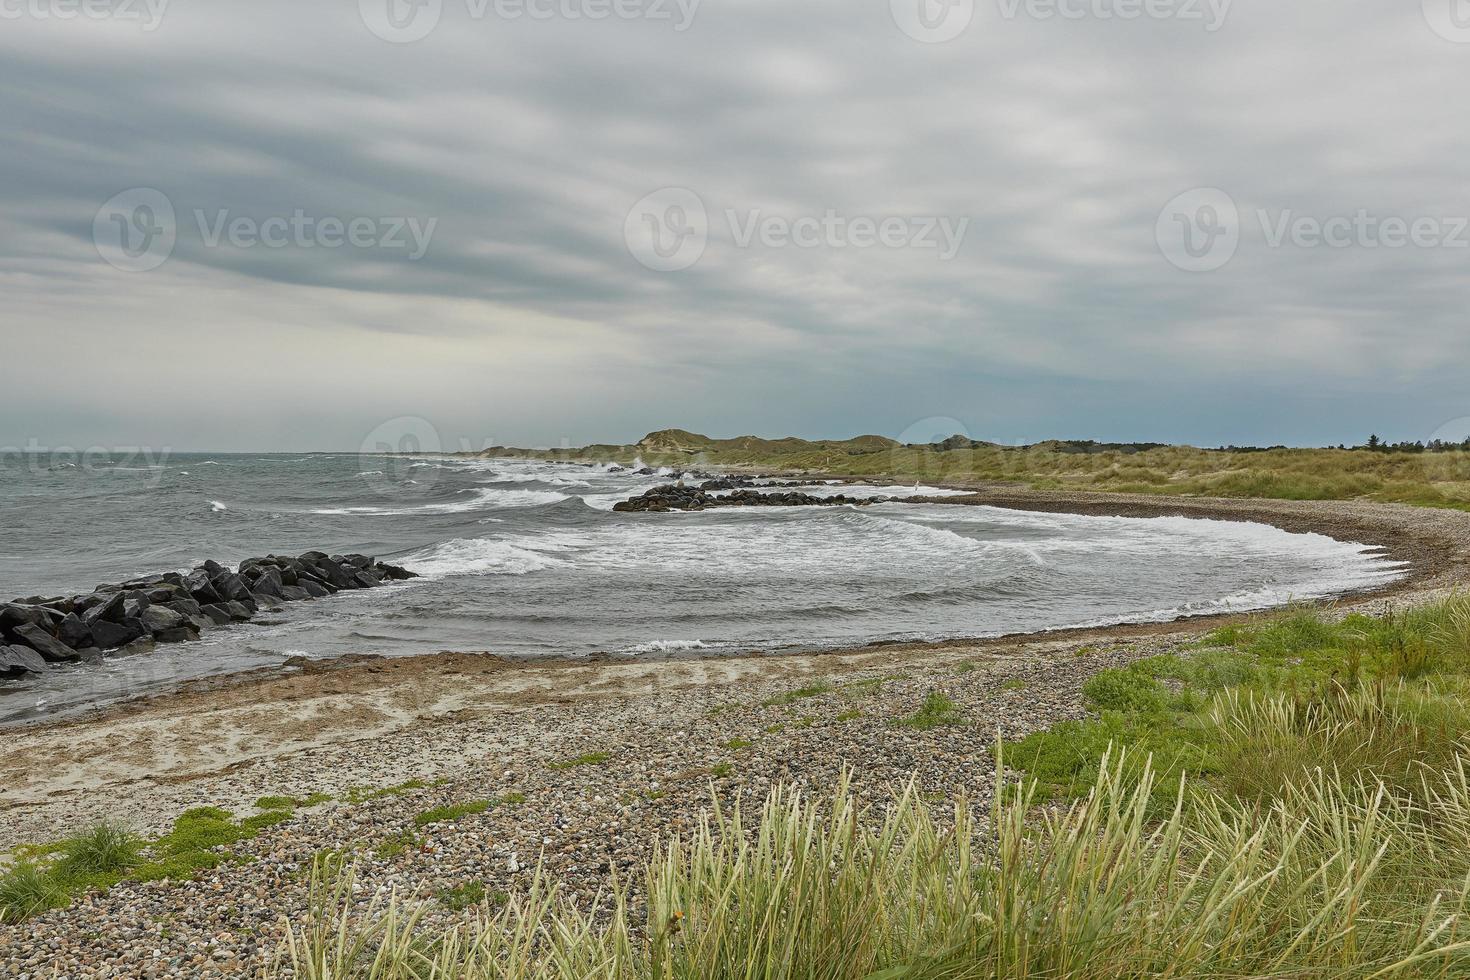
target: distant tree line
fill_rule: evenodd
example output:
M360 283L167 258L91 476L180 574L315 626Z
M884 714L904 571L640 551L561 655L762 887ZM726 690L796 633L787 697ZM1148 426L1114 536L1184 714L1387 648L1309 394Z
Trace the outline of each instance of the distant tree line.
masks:
M1364 444L1351 447L1340 446L1337 448L1350 448L1354 450L1361 450L1388 453L1410 453L1470 451L1470 437L1458 442L1435 439L1426 442L1422 441L1389 443L1383 440L1376 434L1372 434Z

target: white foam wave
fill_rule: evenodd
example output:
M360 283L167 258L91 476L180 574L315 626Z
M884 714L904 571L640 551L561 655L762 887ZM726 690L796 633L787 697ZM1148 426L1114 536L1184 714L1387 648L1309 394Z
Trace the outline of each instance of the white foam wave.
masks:
M567 500L567 495L554 491L497 489L493 488L466 488L462 493L467 495L458 500L402 507L356 506L312 509L308 512L321 515L400 516L464 513L489 508L527 507Z
M637 654L686 650L700 650L709 649L710 645L700 640L654 640L631 647L627 652Z
M504 574L519 575L564 565L564 561L546 553L506 541L487 539L454 539L404 558L404 566L424 576L435 578L453 575Z
M219 501L211 500L209 503L211 510L216 513L224 512L228 510L225 504Z

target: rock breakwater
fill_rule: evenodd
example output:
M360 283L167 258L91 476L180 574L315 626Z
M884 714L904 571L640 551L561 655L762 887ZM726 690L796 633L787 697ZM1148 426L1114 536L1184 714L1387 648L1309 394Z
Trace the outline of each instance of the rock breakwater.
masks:
M197 640L206 629L249 620L259 612L285 602L327 597L340 591L372 588L389 582L417 577L413 572L360 554L332 555L312 550L297 557L272 555L244 560L234 569L209 560L187 572L169 572L96 587L91 593L66 597L34 596L0 604L0 677L14 677L46 670L50 664L100 661L105 652L142 653L156 644Z
M740 484L730 479L715 479L696 486L664 485L651 489L640 495L615 504L613 510L621 512L666 512L672 510L694 511L725 507L772 506L806 506L865 505L887 501L888 497L854 497L841 494L821 496L793 490L767 492L743 487L736 489Z

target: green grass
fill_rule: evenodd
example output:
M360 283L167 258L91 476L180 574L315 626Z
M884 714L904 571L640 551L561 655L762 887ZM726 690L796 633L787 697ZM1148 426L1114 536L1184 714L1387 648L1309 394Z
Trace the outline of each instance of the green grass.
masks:
M1006 748L1009 760L1039 780L1045 791L1057 796L1078 796L1092 789L1101 760L1112 745L1131 746L1135 761L1150 755L1156 774L1154 813L1172 806L1170 786L1184 773L1200 778L1200 786L1267 805L1318 770L1383 781L1399 793L1421 799L1424 773L1454 769L1463 749L1463 733L1470 731L1470 598L1462 598L1377 618L1354 614L1334 623L1310 611L1296 611L1212 632L1188 656L1162 655L1096 674L1083 685L1084 695L1097 716L1031 735Z
M943 726L950 726L963 724L965 720L963 714L956 703L943 693L936 690L929 693L918 711L898 722L901 727L923 730L928 730Z
M271 795L261 797L254 802L257 809L270 811L293 810L299 808L311 808L332 800L332 795L321 792L314 792L305 797L295 797L280 795ZM401 792L401 789L393 788L389 792ZM357 787L359 793L365 790L361 787ZM416 785L420 786L425 784L415 781Z
M428 781L417 777L398 784L386 787L356 786L348 788L343 798L350 804L358 804L373 800L402 795L409 792L442 784L445 780ZM308 799L315 799L316 794ZM304 802L302 805L311 805Z
M0 879L0 922L9 922L27 918L42 911L66 906L70 901L70 896L64 885L51 871L29 860L23 860L12 866Z
M256 808L262 810L287 810L294 809L298 804L296 798L278 795L259 797L255 803Z
M465 816L482 813L490 809L495 804L489 800L473 800L431 809L415 816L414 824L421 827L434 823L455 821Z
M863 716L864 712L858 708L852 708L839 713L835 716L835 720L839 722L854 720Z
M374 848L374 852L380 859L389 859L419 848L423 845L423 840L416 835L405 831L400 831L380 842Z
M517 791L513 791L504 794L497 799L497 805L514 805L523 803L527 800L525 794Z
M101 823L78 835L44 846L26 848L27 854L0 877L0 918L7 921L25 918L41 910L68 906L75 896L89 890L105 890L123 880L150 881L165 879L183 880L193 877L198 871L219 866L229 856L218 849L252 837L261 829L291 817L288 811L268 811L237 822L229 812L215 807L200 807L183 812L168 832L150 841L112 824Z
M823 695L832 691L832 684L825 682L818 682L771 697L762 702L762 706L781 706L793 704L797 701Z
M654 856L638 889L647 912L635 920L629 893L618 887L599 915L580 910L544 873L486 917L447 928L425 925L423 906L385 894L364 913L355 901L351 870L314 881L311 911L290 922L285 956L276 969L301 980L370 975L376 980L517 978L521 980L695 980L739 977L910 980L1001 977L1024 980L1178 977L1462 977L1470 968L1470 895L1462 885L1470 871L1470 777L1444 773L1429 780L1442 806L1432 819L1376 784L1320 773L1297 784L1267 808L1217 795L1196 799L1188 782L1162 817L1151 817L1157 774L1123 754L1104 758L1088 796L1064 808L1039 808L1028 788L996 784L990 823L977 827L963 798L939 812L913 788L870 809L857 803L844 780L825 801L778 785L755 814L738 804L713 808L690 836L666 843Z
M734 774L735 770L734 765L729 762L720 762L709 767L709 774L717 778L729 778Z
M476 881L440 890L436 895L436 899L440 904L453 911L463 911L473 907L487 904L492 907L501 907L509 901L508 893L501 891L489 891L482 882Z
M1025 690L1028 685L1024 679L1018 678L1013 678L1007 680L1001 684L1000 689L1004 691L1016 691Z
M63 844L60 859L55 868L56 873L63 881L102 880L129 870L142 863L143 840L124 829L108 823L101 823L84 833L66 840Z
M756 743L752 740L741 738L733 738L722 743L722 747L730 751L737 751L751 746Z
M612 759L612 754L604 751L595 751L568 759L548 763L548 768L555 770L566 770L586 766L600 765Z
M1362 498L1435 507L1470 508L1470 452L1409 453L1325 448L1277 448L1241 451L1175 446L1129 445L1106 446L1053 440L1029 446L1004 446L983 443L942 448L937 445L903 445L877 436L835 441L749 438L716 441L690 433L654 433L637 445L601 445L569 450L529 451L497 448L496 453L544 458L631 462L636 455L649 465L744 467L765 471L808 472L861 478L890 477L902 482L997 484L1035 489L1142 493L1163 496L1201 496L1317 500Z

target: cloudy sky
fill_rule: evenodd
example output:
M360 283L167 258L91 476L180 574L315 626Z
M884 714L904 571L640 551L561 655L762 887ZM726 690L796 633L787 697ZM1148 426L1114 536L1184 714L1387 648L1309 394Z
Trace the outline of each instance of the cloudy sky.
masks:
M385 426L427 427L446 447L625 440L674 424L712 434L839 436L867 432L927 439L950 428L1006 443L1053 437L1321 444L1366 437L1426 438L1470 414L1466 286L1470 284L1470 133L1461 104L1470 78L1470 11L1462 1L1293 3L1264 0L270 0L0 0L0 289L0 446L136 446L225 449L355 449Z

